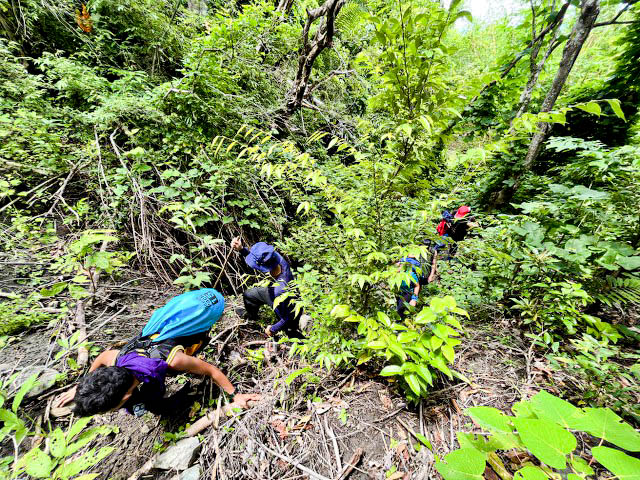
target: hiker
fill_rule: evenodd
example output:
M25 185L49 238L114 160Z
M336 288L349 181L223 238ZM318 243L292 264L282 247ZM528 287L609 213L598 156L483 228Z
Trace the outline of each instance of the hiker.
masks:
M243 246L240 238L236 237L231 242L231 247L240 253L245 259L246 264L253 269L265 273L269 273L276 282L275 286L265 287L253 287L243 292L244 308L239 308L235 310L239 316L253 320L257 320L259 310L262 305L267 305L272 308L277 297L287 293L287 286L293 279L293 275L287 261L277 252L273 246L263 242L256 243L249 249ZM302 338L302 334L299 329L300 314L296 315L292 299L286 298L277 305L274 309L278 321L273 325L267 327L265 331L267 336L272 336L282 330L291 338Z
M437 232L441 237L453 240L446 252L444 260L451 261L457 252L458 246L458 242L464 240L471 229L478 226L475 217L471 215L471 210L470 206L462 205L453 216L449 211L445 210L442 215L442 219L436 228ZM437 268L437 259L439 252L445 250L446 242L437 242L434 248L434 255L431 275L435 276Z
M57 398L54 407L61 407L74 400L73 412L81 416L97 414L123 407L138 417L148 410L154 413L172 413L171 398L163 399L165 392L165 379L168 374L183 372L210 377L230 398L234 407L247 408L247 401L260 399L258 394L238 394L237 390L219 369L194 355L205 347L209 341L208 333L224 312L224 297L215 289L202 289L185 293L171 299L166 305L155 311L139 335L133 338L121 350L105 350L94 360L87 375L82 378L77 385Z
M416 307L421 287L420 277L422 272L421 264L414 255L409 255L396 263L399 272L405 267L403 264L407 263L411 265L409 273L411 279L410 283L404 280L400 285L399 294L396 299L397 301L396 310L400 316L401 319L404 320L409 306Z

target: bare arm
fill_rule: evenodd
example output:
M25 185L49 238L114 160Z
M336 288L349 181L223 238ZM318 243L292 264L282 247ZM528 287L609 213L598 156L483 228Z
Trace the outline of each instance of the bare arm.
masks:
M110 366L114 365L114 361L119 353L119 350L107 350L99 354L93 362L88 372L93 372L98 368L102 366Z
M178 352L174 357L169 365L173 369L177 371L186 372L204 376L208 376L227 393L232 394L235 392L235 388L224 374L216 367L204 361L194 357L189 356L182 352Z
M90 373L103 366L112 366L120 350L107 350L98 355L92 364L89 370ZM77 388L77 384L58 396L53 403L53 407L62 407L74 400Z
M437 273L437 259L438 253L439 252L435 251L433 257L432 265L431 268L431 272L428 278L428 283L430 283L434 281Z

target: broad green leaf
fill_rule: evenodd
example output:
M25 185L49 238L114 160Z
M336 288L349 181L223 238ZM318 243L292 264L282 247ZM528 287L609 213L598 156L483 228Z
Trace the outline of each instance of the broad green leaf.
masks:
M50 457L36 446L35 448L26 453L17 463L17 468L25 468L26 473L35 478L49 478L51 475L51 470L55 465Z
M563 469L566 467L566 455L573 451L577 447L577 442L575 438L570 432L546 419L526 419L515 417L513 422L524 445L541 461L554 468Z
M431 442L423 435L419 433L414 433L414 434L419 441L424 445L431 450L432 448Z
M626 119L624 114L621 108L621 105L620 100L616 99L605 99L614 112L615 115L622 119L626 121Z
M375 340L377 341L372 341L367 343L367 347L371 349L383 349L387 347L387 343L381 340Z
M22 401L26 394L36 386L37 382L38 375L37 373L32 375L23 383L18 392L14 398L12 404L12 411L16 413Z
M575 105L577 109L578 108L586 112L600 116L601 114L601 108L599 104L595 102L587 102L589 103Z
M577 456L573 456L570 460L570 462L575 471L588 475L593 475L594 471L588 463L588 462L581 457Z
M530 399L530 404L532 409L539 418L545 418L554 422L566 428L575 429L575 420L583 416L583 412L568 402L552 395L543 390Z
M420 384L418 380L418 377L413 373L409 374L404 377L407 383L411 389L416 395L420 395L421 389Z
M449 345L446 344L442 345L441 350L444 356L449 362L450 363L454 363L455 357L454 348Z
M44 288L39 291L40 295L44 297L51 297L57 295L63 291L67 286L67 282L58 282L51 286L51 288Z
M628 455L621 451L603 446L598 446L591 449L593 457L606 468L616 476L618 480L640 480L640 459L635 458Z
M456 450L446 455L444 459L446 463L436 461L436 469L442 476L446 480L482 480L486 464L485 456L480 452L472 448L463 448L465 449Z
M400 374L402 370L401 366L397 365L390 365L383 368L380 373L381 376L391 376Z
M342 318L348 316L350 312L350 307L347 305L338 305L334 306L331 312L331 316L335 318Z
M417 315L415 321L419 324L427 324L435 321L437 317L435 313L428 307L424 307Z
M514 480L548 480L549 477L545 474L543 470L536 466L529 466L524 467L516 472L514 476Z
M509 433L513 432L513 428L510 424L510 418L498 409L491 407L480 406L476 407L472 407L465 410L465 413L470 416L482 427L488 430Z
M419 376L423 378L429 385L433 385L433 381L431 373L428 367L424 365L419 365L416 370Z
M623 256L618 256L614 262L621 266L626 270L630 271L640 269L640 256L631 256L627 257Z
M450 378L452 378L452 374L450 369L448 367L442 355L438 355L431 359L429 364L436 368L442 372Z
M65 455L66 445L66 441L65 436L63 432L60 428L56 428L49 436L50 442L50 452L52 456L57 458L61 458Z
M636 452L640 451L640 433L634 430L632 426L623 422L621 418L611 410L607 408L584 408L584 415L575 422L572 428L582 430L596 437L601 438L619 447L629 451Z
M301 375L302 375L311 371L311 367L307 367L300 369L296 370L290 374L285 378L285 381L286 385L291 385L291 384L295 379Z
M66 436L67 442L69 442L73 440L75 436L82 432L91 420L93 418L89 416L90 417L83 417L77 420L69 429Z

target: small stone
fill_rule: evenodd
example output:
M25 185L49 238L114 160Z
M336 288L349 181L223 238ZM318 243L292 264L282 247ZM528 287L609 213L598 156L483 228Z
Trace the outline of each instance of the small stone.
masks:
M40 365L34 365L20 369L16 369L14 373L18 373L16 377L9 387L9 395L15 395L26 381L34 374L38 375L38 380L34 387L26 394L26 398L31 398L39 395L50 388L54 385L59 372L53 369ZM7 375L13 371L13 367L8 364L0 364L0 375L5 374Z
M175 470L182 471L188 469L195 455L200 448L200 444L197 438L193 437L191 438L186 438L179 441L174 445L170 446L167 450L158 456L154 464L154 468L165 470Z
M179 475L175 475L171 480L200 480L202 474L202 470L200 464L196 464L183 472Z

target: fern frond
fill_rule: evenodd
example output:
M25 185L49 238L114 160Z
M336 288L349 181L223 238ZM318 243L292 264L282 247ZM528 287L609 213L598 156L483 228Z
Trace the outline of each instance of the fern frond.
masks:
M634 304L640 305L640 277L628 274L621 277L606 277L604 282L600 285L598 291L591 295L596 299L609 306L617 305Z
M345 3L335 20L336 30L341 33L341 35L349 37L353 36L357 33L361 33L361 26L366 22L368 10L367 2L364 0L350 0Z

